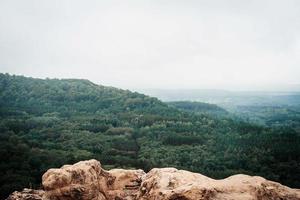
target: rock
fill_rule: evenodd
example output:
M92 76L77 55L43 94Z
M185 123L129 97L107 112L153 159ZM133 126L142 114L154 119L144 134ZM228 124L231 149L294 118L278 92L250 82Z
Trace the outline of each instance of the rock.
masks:
M286 187L278 183L272 182L260 177L255 176L253 177L245 175L235 175L222 180L215 180L199 174L173 168L165 168L161 169L153 169L145 176L141 186L139 194L137 199L142 200L221 200L287 200L300 200L300 191Z
M108 171L101 168L100 162L93 160L79 162L73 165L66 165L59 169L50 169L42 176L44 191L24 189L22 192L15 192L9 196L8 200L80 200L177 200L300 200L300 190L290 188L275 182L269 181L261 177L242 175L236 175L220 180L215 180L199 174L173 168L153 169L146 174L141 170L133 170L115 169Z
M144 200L153 199L157 200L164 199L176 200L197 199L210 199L216 192L211 185L214 180L199 174L194 173L182 170L178 170L174 168L166 168L158 169L153 169L144 177L138 197L138 199Z
M146 174L143 170L130 170L118 169L114 169L109 171L110 175L114 178L114 182L111 184L110 191L109 191L111 199L115 199L116 197L122 199L136 199L137 194L139 190L142 181L142 177Z
M145 173L141 170L130 170L116 169L109 171L102 169L99 161L93 160L88 161L82 161L72 165L66 165L59 169L50 169L42 176L42 182L45 192L45 199L56 200L61 200L59 199L68 200L74 199L91 200L121 199L134 199L141 183L141 178Z
M24 188L22 192L17 192L17 191L12 193L6 200L42 200L43 194L44 196L44 191L42 190L36 190Z
M82 161L77 163L73 165L65 165L59 169L50 169L44 174L42 178L42 182L45 192L45 198L53 200L63 199L67 200L78 199L102 200L106 199L107 194L107 190L106 184L109 180L109 175L101 167L100 162L93 160L88 161Z

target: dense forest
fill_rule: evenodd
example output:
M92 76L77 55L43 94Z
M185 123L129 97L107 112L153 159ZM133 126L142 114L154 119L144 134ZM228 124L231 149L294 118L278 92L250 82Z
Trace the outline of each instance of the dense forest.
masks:
M171 102L167 102L168 105L172 106L184 111L192 112L196 114L207 114L215 116L228 116L229 114L225 109L218 106L214 104L205 103L201 102L181 101L173 101Z
M0 199L4 198L13 191L27 187L40 188L41 176L48 168L59 167L64 164L71 164L77 161L92 158L99 159L107 170L114 167L131 168L141 168L147 171L154 167L162 167L171 166L196 172L215 178L223 178L233 174L242 173L261 176L294 187L300 187L300 150L299 113L281 115L284 119L269 126L269 122L256 124L254 120L245 120L247 117L237 117L232 115L225 110L214 105L186 102L166 103L145 95L115 88L97 85L87 80L69 79L37 79L0 73L0 169L2 174L0 178Z

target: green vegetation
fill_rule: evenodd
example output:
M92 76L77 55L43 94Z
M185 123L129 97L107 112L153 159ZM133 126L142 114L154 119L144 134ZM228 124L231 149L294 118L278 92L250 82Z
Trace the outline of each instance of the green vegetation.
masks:
M0 185L1 199L6 197L11 192L26 187L39 187L41 182L41 175L49 168L73 163L80 160L94 158L100 160L103 165L111 167L136 168L141 168L147 171L154 167L162 167L171 166L204 174L216 178L223 178L236 173L242 173L260 175L272 180L294 187L300 187L300 132L292 128L269 127L246 122L233 118L220 116L207 111L203 112L199 109L189 113L185 108L180 110L174 105L168 105L156 99L140 94L114 88L96 85L86 80L33 79L5 74L0 74L0 158L0 170L2 174L0 178Z
M216 116L227 116L229 113L224 109L214 104L205 103L201 102L180 101L179 101L176 101L172 102L168 102L168 105L172 106L184 111L192 112L196 114L206 114Z
M237 106L237 107L233 109L233 112L240 117L245 121L249 121L250 122L259 124L270 127L276 127L280 128L285 127L291 128L298 132L299 134L300 130L300 95L299 98L299 105L257 105Z

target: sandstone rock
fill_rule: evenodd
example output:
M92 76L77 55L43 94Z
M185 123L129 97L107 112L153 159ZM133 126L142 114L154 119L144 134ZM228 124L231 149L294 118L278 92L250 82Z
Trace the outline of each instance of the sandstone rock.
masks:
M42 180L45 192L45 199L54 200L70 200L74 199L91 200L121 199L134 199L141 183L141 178L145 173L141 170L130 170L116 169L109 171L102 169L99 161L93 160L82 161L72 165L66 165L59 169L50 169L43 175Z
M136 199L137 194L139 190L142 181L142 177L146 174L143 170L130 170L118 169L114 169L109 171L110 175L114 178L114 182L111 184L110 191L109 191L111 199L115 199L116 197L120 199Z
M7 199L8 200L42 200L43 194L44 196L44 191L42 190L36 190L24 188L22 192L17 192L17 191L12 193Z
M15 192L7 199L10 200L85 200L300 200L300 190L290 188L275 182L269 181L261 177L242 175L236 175L220 180L215 180L199 174L173 168L152 169L149 173L145 174L142 170L131 170L115 169L107 171L101 168L100 162L93 160L79 162L73 165L66 165L59 169L50 169L42 177L43 181L44 191L24 189L22 192Z
M245 175L237 175L221 180L215 180L202 175L182 170L178 170L174 168L166 168L162 169L152 169L145 177L141 185L140 191L137 199L142 200L221 200L295 200L300 200L300 191L298 190L289 188L277 183L269 181L261 177L253 177Z
M65 165L59 169L50 169L44 174L42 178L42 182L45 192L45 199L56 200L63 199L67 200L78 199L101 200L108 199L106 198L108 189L105 183L108 183L110 179L109 174L101 168L100 162L93 160L88 161L82 161L77 163L73 165Z

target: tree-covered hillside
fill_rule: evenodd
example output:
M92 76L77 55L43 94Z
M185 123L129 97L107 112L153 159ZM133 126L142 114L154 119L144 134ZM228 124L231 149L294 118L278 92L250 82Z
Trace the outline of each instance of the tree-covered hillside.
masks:
M205 103L201 102L189 101L175 101L171 102L167 102L168 105L172 106L181 110L197 113L195 114L207 114L215 116L226 116L229 114L225 109L218 106L214 104Z
M270 127L278 127L278 128L282 127L286 127L294 129L296 132L300 133L300 96L298 105L284 105L270 106L258 105L238 106L231 110L234 113L245 121L248 121L254 123L259 124Z
M233 119L199 112L196 114L177 109L154 98L124 90L96 85L86 80L67 79L63 80L53 79L37 79L0 74L0 158L0 170L2 174L0 178L0 190L2 200L11 192L26 187L39 187L41 176L48 168L55 167L85 159L94 158L100 160L105 168L117 167L150 169L154 167L161 167L172 166L197 172L216 178L223 178L232 174L241 173L260 175L293 187L300 187L300 135L292 129L273 129Z

